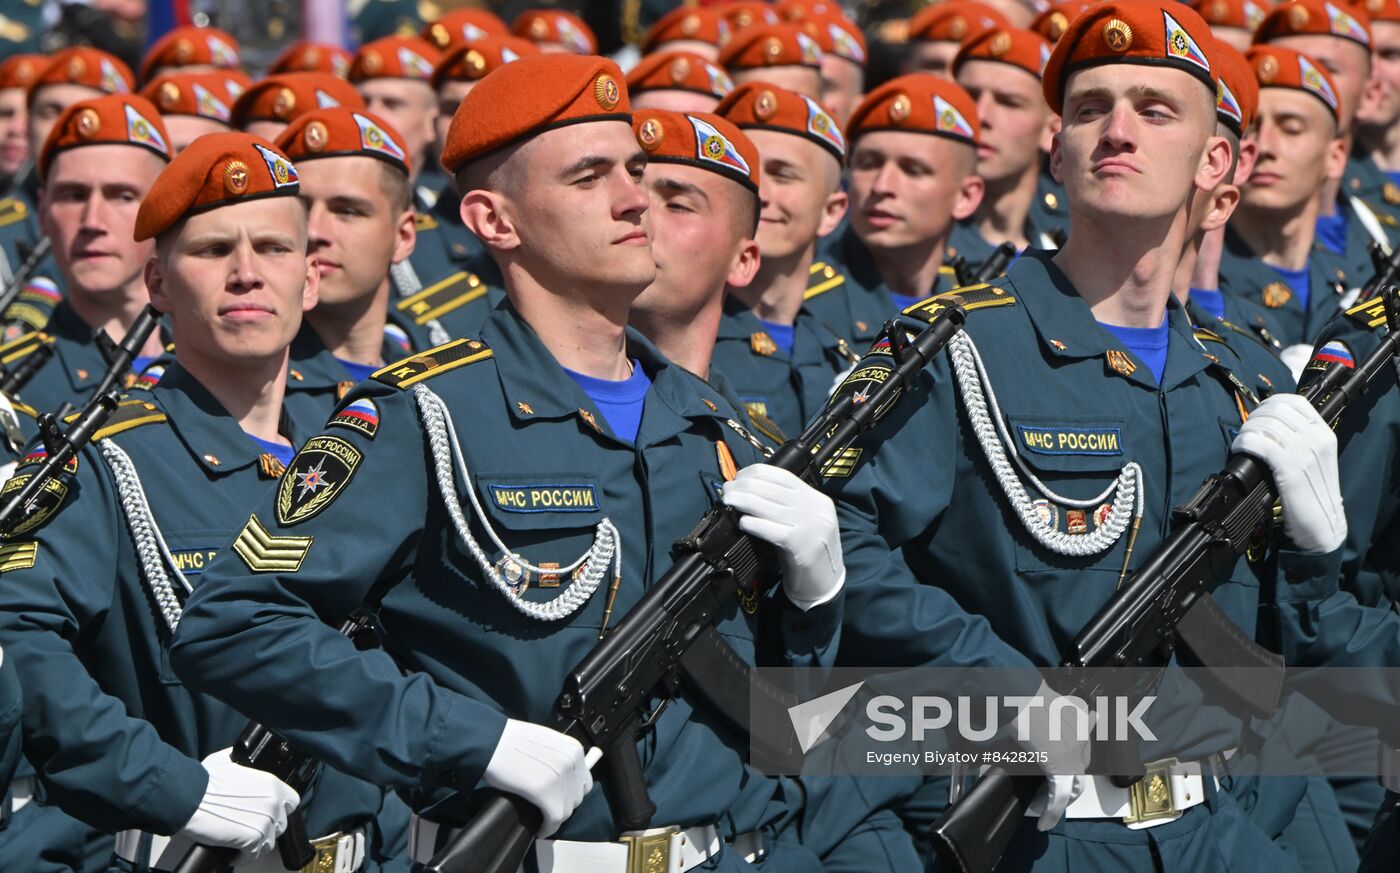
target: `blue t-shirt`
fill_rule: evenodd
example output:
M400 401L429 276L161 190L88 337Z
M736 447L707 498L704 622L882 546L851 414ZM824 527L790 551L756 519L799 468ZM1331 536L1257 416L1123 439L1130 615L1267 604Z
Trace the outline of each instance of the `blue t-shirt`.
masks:
M640 427L645 397L652 383L639 362L633 359L633 371L630 377L623 381L602 380L566 369L566 373L574 380L597 407L617 436L629 442L634 442Z
M1168 321L1165 315L1162 324L1157 328L1148 329L1118 326L1100 322L1101 326L1112 334L1129 350L1148 367L1159 384L1166 365L1170 333Z
M285 466L290 465L296 451L293 446L266 441L249 434L249 438L257 444L263 452L272 454Z
M1400 172L1394 171L1385 171L1386 177L1393 183L1400 186Z
M375 365L368 365L337 358L337 360L349 375L354 382L362 382L366 380L375 372L381 368Z
M1279 274L1294 293L1303 309L1307 310L1310 293L1310 267L1298 271L1285 269L1271 265L1272 269Z
M791 324L782 324L760 320L765 330L779 348L786 354L791 356L795 341L795 326Z
M926 298L900 294L891 291L891 296L895 302L897 311L902 311Z
M1223 293L1217 289L1209 290L1192 287L1189 292L1190 299L1195 302L1203 309L1217 318L1224 318L1226 305Z
M1325 216L1319 215L1316 222L1316 233L1318 241L1328 250L1337 254L1343 254L1346 249L1346 244L1348 220L1346 210L1343 205L1338 204L1331 216Z

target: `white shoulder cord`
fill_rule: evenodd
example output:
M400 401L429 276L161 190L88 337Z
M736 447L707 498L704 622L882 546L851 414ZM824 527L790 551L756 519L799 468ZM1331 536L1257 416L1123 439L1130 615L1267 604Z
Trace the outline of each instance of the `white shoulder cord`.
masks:
M135 467L129 456L109 438L97 443L113 475L121 507L134 543L143 574L169 631L174 633L182 614L182 606L166 568L170 567L186 595L192 591L192 587L175 562L155 521Z
M1133 519L1142 517L1145 503L1144 485L1140 465L1130 461L1103 492L1087 500L1070 499L1052 492L1027 466L1017 452L1015 442L1007 431L993 390L976 346L966 331L960 331L948 344L954 372L970 422L998 482L1024 526L1041 545L1062 555L1081 557L1097 554L1112 548ZM1059 531L1036 512L1031 499L1008 455L1037 491L1056 503L1072 507L1087 508L1103 502L1113 495L1112 507L1105 521L1088 534L1071 534Z
M392 283L402 298L410 297L422 291L422 283L408 258L390 266L390 274ZM449 342L453 339L437 318L425 322L430 343L435 347Z
M1388 256L1391 252L1391 248L1388 235L1381 227L1378 219L1372 209L1359 198L1354 196L1348 196L1349 203L1367 231L1370 237L1381 246L1383 252Z
M569 617L586 603L605 578L611 564L614 580L620 580L622 572L620 533L606 516L597 524L595 538L590 548L569 566L543 568L530 564L514 553L501 541L481 506L462 452L454 424L443 400L424 385L418 385L413 392L432 454L438 487L456 532L488 580L519 611L532 618L543 621L555 621ZM455 470L460 470L474 514L494 545L527 572L562 576L583 567L577 577L552 600L538 603L524 600L504 579L472 535L461 505L455 475Z

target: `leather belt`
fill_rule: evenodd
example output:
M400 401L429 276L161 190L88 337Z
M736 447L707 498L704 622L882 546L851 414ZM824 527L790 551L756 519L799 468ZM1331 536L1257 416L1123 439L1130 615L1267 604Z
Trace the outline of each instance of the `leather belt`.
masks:
M1081 779L1083 790L1064 812L1067 819L1120 819L1129 829L1144 829L1158 826L1180 818L1184 811L1206 801L1205 779L1210 779L1215 788L1219 787L1214 765L1209 760L1180 762L1173 758L1147 764L1144 777L1127 788L1116 786L1108 776L1086 776Z
M122 859L139 866L148 866L155 871L173 871L196 841L179 833L173 836L148 835L139 830L128 830L117 833L115 840L115 853ZM312 862L302 869L302 873L355 873L363 865L366 847L366 836L363 827L351 831L332 834L311 841L316 853ZM237 867L238 873L288 873L283 866L279 852L274 849L255 860ZM150 840L149 852L142 849L143 837Z

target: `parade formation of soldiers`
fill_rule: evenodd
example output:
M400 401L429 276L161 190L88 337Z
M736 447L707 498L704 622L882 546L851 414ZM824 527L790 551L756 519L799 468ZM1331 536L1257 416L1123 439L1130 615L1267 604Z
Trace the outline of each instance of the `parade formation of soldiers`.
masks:
M1400 372L1390 335L1400 311L1400 3L1395 0L946 0L895 14L820 0L618 5L608 34L563 8L407 10L371 2L358 47L296 42L256 70L218 27L175 27L133 64L90 44L0 58L0 872L241 873L831 871L1396 871L1400 853L1400 686L1382 679L1347 686L1350 717L1327 711L1330 669L1400 667ZM1275 709L1230 724L1175 723L1133 785L1094 772L1095 744L1043 723L1016 741L1043 769L989 862L961 866L931 834L982 775L978 769L894 775L773 775L751 759L748 730L684 682L606 750L558 720L560 694L576 665L636 631L635 612L682 607L653 596L702 518L722 518L758 562L716 582L702 637L740 668L1049 668L1188 516L1177 509L1241 459L1262 472L1271 511L1208 581L1219 620L1302 679ZM1381 775L1255 773L1253 741L1303 716L1318 729L1288 734L1300 758L1363 749ZM1367 391L1323 415L1321 388L1364 371ZM522 822L516 849L481 842L485 820ZM940 342L922 367L904 366L932 335Z

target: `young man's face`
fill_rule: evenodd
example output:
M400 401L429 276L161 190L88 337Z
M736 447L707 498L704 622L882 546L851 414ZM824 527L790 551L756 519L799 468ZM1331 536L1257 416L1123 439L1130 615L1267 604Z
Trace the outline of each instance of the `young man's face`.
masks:
M649 236L648 196L641 183L647 160L626 120L569 125L544 132L526 143L499 169L511 182L497 193L502 224L509 224L503 245L512 248L511 256L543 287L565 289L630 287L634 296L653 281L656 271ZM476 219L470 210L471 190L464 197L463 218L471 228Z
M821 68L821 91L819 100L833 115L843 127L862 98L864 91L864 70L859 64L837 55L829 53L823 56Z
M656 267L656 280L633 302L633 311L685 320L717 297L730 279L743 248L753 249L751 236L754 196L739 184L706 169L664 162L652 162L647 166L642 180L650 201L652 254Z
M1040 81L1037 77L1004 63L972 60L961 65L956 80L976 100L978 117L982 126L977 165L977 173L989 182L1017 179L1031 169L1039 167L1041 142L1047 134L1052 113L1043 96Z
M921 41L910 42L909 52L906 62L906 72L924 72L950 79L953 77L952 63L960 47L959 43L948 41Z
M170 316L178 350L187 346L210 358L231 364L271 359L285 352L301 325L302 314L316 305L317 275L306 252L306 209L293 197L274 197L242 202L192 215L161 239L158 256L147 261L146 278L154 306Z
M1294 213L1314 199L1319 188L1328 177L1340 177L1345 161L1345 151L1332 115L1320 100L1306 93L1289 89L1265 88L1261 92L1256 139L1258 146L1258 156L1252 175L1243 189L1243 206L1250 210Z
M40 216L45 233L50 237L57 266L71 292L89 295L125 293L142 294L138 281L153 250L152 242L135 243L133 236L140 202L167 163L148 150L136 146L113 144L83 147L59 152L52 160L41 196Z
M817 237L831 231L846 212L846 195L840 191L841 169L835 158L823 148L798 136L777 131L753 129L745 131L758 150L762 166L760 190L761 208L757 239L763 258L780 259L793 256L812 244Z
M415 171L422 166L427 147L436 137L435 121L438 113L438 98L429 84L423 81L407 79L371 79L356 84L364 99L368 111L383 118L402 138Z
M33 93L28 112L29 137L31 153L37 157L42 146L52 128L65 109L78 102L103 96L103 92L87 86L67 84L51 84L37 88Z
M1107 64L1075 72L1069 76L1063 102L1062 131L1055 137L1051 160L1052 173L1065 185L1072 208L1094 216L1136 219L1169 217L1183 208L1194 191L1212 191L1228 169L1229 150L1222 138L1215 136L1216 118L1214 97L1196 78L1181 70L1133 64Z
M1269 42L1306 54L1330 74L1335 84L1340 105L1343 132L1350 131L1370 75L1370 51L1350 39L1320 34L1282 36Z
M854 144L849 163L849 190L851 223L858 236L869 248L891 249L928 244L947 235L954 221L970 216L980 203L983 191L982 180L975 175L975 153L972 145L936 135L901 131L876 131L862 134Z
M821 74L817 69L805 66L789 65L761 69L739 70L731 70L730 75L736 87L749 82L764 82L820 100L822 85Z
M362 155L299 161L300 197L307 208L308 250L315 261L320 276L319 304L332 306L372 296L386 280L390 265L410 253L414 228L414 212L402 204L391 203L385 174L399 172L382 161Z
M208 118L186 115L166 115L162 119L170 136L170 144L174 154L177 155L196 139L206 134L229 132L230 128L222 123Z
M437 92L437 114L434 120L436 142L445 143L453 116L464 98L476 85L475 81L444 80Z
M1400 23L1377 21L1372 23L1373 41L1370 82L1357 113L1357 123L1371 127L1389 127L1400 121Z
M24 88L6 88L0 90L0 179L14 177L30 155L27 126L27 114Z

